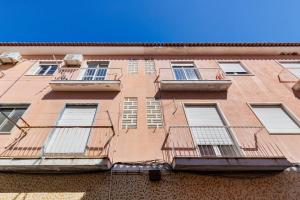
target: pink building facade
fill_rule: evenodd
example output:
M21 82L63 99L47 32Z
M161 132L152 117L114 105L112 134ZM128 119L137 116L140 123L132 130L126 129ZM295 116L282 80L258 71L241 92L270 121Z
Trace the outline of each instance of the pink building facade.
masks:
M0 183L5 186L0 191L4 198L23 198L126 199L212 199L299 199L300 125L300 43L222 43L218 44L208 43L136 43L0 43L0 78L0 172Z

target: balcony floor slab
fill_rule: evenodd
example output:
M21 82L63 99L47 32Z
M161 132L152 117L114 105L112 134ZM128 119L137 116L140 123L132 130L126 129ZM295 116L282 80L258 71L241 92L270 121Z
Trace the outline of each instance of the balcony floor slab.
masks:
M100 81L89 81L75 80L71 81L57 80L53 80L49 83L53 91L120 91L121 89L121 83L119 80L115 80L109 81L110 80Z
M20 172L33 173L69 173L73 172L96 171L102 171L109 170L111 166L111 161L107 158L96 159L94 158L72 159L69 158L67 159L48 158L42 159L43 158L29 159L20 159L22 158L14 159L2 158L0 161L0 171Z
M179 157L174 157L172 164L174 170L183 171L214 171L281 171L293 165L285 158L277 157L279 158L201 158Z
M232 84L231 80L187 80L189 81L183 80L162 80L160 83L160 90L165 91L227 91L231 84Z

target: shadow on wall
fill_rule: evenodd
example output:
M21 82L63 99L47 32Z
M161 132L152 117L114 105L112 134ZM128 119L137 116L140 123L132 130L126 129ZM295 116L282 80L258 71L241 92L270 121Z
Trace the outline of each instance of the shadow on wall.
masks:
M202 91L197 92L193 91L194 92L187 92L189 91L183 92L179 92L167 91L165 92L159 91L155 94L155 98L166 99L205 99L227 99L227 92L200 92Z
M293 89L293 92L296 98L297 97L299 100L300 98L300 91L294 91Z
M43 100L51 100L70 99L74 99L78 100L83 99L106 99L111 100L115 98L118 94L120 92L64 92L54 91L50 91L50 92L45 95L44 94Z
M4 64L0 65L0 70L4 70L3 71L10 69L16 65L14 64Z

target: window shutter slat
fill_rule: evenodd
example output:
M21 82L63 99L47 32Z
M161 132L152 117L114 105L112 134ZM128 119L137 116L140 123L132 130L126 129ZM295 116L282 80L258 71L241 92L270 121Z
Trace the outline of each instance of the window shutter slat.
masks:
M262 123L267 129L270 133L298 133L300 132L300 128L299 127L291 118L281 107L282 106L253 106L253 109L258 118L260 119Z
M225 73L246 73L247 71L242 67L240 63L220 63L219 62L220 66Z
M297 77L300 78L300 62L281 62L280 64L285 68L287 69L293 74Z
M189 126L224 126L223 120L221 118L215 106L187 106L186 108L186 112L188 120ZM233 143L226 129L227 128L219 127L191 127L191 130L193 137L194 140L197 145L233 145Z
M90 128L55 128L48 143L46 146L45 153L48 154L83 154L85 151L89 136L90 132ZM64 111L60 119L57 124L60 126L90 126L93 124L93 120L96 112L96 106L68 106Z

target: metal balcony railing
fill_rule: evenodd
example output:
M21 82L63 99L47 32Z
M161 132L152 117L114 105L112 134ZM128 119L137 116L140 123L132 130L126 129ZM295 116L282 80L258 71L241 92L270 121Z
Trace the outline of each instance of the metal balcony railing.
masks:
M175 67L171 68L160 68L157 76L155 82L159 84L160 90L165 91L227 91L231 84L231 80L229 80L220 68L205 68L183 67Z
M105 67L101 68L75 68L66 67L58 69L57 74L56 72L54 78L52 81L89 81L115 81L119 80L122 76L122 69L120 68L109 68Z
M197 80L202 81L217 81L228 80L225 73L223 72L221 68L198 68L188 67L184 68L159 68L159 70L157 76L157 81L167 80L169 81L173 80L182 81L193 81Z
M168 151L171 155L171 157L182 157L205 158L284 158L283 154L277 145L273 142L268 134L267 130L263 127L232 126L170 126L161 150Z
M92 126L69 126L50 125L57 116L57 113L39 114L31 113L26 116L26 121L21 118L16 122L11 120L15 127L12 130L10 139L6 144L2 144L0 150L0 158L104 158L108 157L110 143L115 133L109 112L100 112L95 119ZM36 124L44 124L42 125L34 125Z

